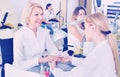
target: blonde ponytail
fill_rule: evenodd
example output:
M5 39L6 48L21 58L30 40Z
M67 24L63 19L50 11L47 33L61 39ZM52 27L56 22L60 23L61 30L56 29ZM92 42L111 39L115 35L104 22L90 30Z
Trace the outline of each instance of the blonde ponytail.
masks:
M116 71L117 77L120 77L120 66L119 57L118 48L115 36L111 33L108 35L108 40L111 47L114 59Z
M97 25L102 33L106 36L108 36L108 38L109 44L112 50L114 60L115 66L117 77L120 77L120 65L119 58L118 49L117 42L115 37L111 32L109 27L109 23L108 20L104 14L98 12L98 13L93 14L87 17L86 20L87 23L92 23Z

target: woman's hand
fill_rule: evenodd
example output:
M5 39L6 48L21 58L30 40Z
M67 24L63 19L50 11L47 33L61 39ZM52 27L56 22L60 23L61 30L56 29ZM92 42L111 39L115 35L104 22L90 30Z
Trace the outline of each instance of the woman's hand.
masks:
M54 60L55 61L60 61L60 58L57 56L46 56L48 57L39 58L39 63L41 63L50 62Z
M52 71L56 66L56 61L53 60L53 61L48 62L49 65Z
M72 57L71 56L67 56L65 57L60 57L60 62L66 62L71 61Z

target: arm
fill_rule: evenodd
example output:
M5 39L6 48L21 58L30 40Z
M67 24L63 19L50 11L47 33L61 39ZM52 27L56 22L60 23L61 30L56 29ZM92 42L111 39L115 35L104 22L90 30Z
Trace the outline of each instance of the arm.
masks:
M77 66L81 64L83 60L83 58L78 58L71 56L62 56L64 57L60 57L60 61L63 62L67 62L71 61L73 63L71 64Z
M71 61L73 65L78 66L81 64L84 59L85 58L80 58L72 57Z
M51 72L52 72L55 77L81 77L77 74L76 73L80 72L78 71L63 71L63 70L59 68L55 68L56 66L56 65L55 61L51 61L53 62L49 62Z
M47 31L46 36L45 40L46 38L45 45L46 46L48 53L49 51L51 55L57 55L58 57L59 53L59 52L53 41L50 36L48 32Z
M26 56L24 54L24 46L22 42L24 42L21 40L24 40L22 36L20 34L16 34L14 37L14 63L13 64L18 68L27 70L28 69L36 65L38 65L38 58L36 57L29 59L26 60L25 58Z
M68 28L69 33L70 33L76 37L79 41L82 41L82 36L74 25L70 25Z
M91 56L87 57L88 58L84 60L83 63L78 66L73 68L71 71L66 71L68 72L64 71L60 70L62 69L54 68L57 66L53 65L56 63L49 63L49 64L51 68L51 70L54 76L57 77L61 77L59 76L64 77L86 77L91 76L96 72L95 69L96 71L99 67L98 66L98 62L100 62L96 59L96 55L89 55ZM68 76L69 75L71 76Z

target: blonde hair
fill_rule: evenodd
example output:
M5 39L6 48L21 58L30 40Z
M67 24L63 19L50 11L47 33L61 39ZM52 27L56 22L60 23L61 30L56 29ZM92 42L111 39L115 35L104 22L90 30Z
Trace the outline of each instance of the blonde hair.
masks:
M106 16L101 13L97 13L93 14L87 17L85 21L90 24L94 24L98 25L101 32L103 31L106 32L110 31L109 24L108 20L107 20ZM120 67L119 58L118 49L117 42L115 36L111 33L107 35L108 37L108 39L110 46L111 47L114 59L115 65L117 76L118 77L120 77Z
M25 6L22 13L21 19L21 23L26 26L27 25L29 24L28 18L30 15L33 9L33 8L37 7L42 9L43 10L42 6L40 4L29 1L28 2Z

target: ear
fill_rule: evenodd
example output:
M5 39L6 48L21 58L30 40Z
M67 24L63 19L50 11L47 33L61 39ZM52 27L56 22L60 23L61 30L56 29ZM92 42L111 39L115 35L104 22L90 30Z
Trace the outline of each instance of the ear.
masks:
M95 24L91 24L90 26L91 30L95 31L96 29L96 25Z

